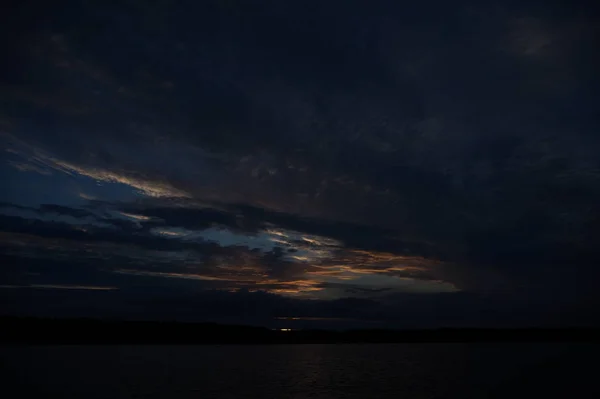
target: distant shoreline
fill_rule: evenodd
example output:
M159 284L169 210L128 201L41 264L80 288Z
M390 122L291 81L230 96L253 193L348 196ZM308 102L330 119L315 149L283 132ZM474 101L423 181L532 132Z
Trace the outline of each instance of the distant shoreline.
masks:
M480 342L600 342L600 328L530 328L508 329L459 328L419 329L404 330L368 329L338 331L328 330L274 330L262 327L208 323L195 323L148 321L129 321L82 319L51 319L20 317L0 317L0 344L312 344L376 343Z

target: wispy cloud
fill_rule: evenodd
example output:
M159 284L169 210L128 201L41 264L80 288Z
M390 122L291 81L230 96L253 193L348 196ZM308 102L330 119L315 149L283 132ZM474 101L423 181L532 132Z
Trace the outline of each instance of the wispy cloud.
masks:
M68 290L77 290L100 291L111 291L118 290L118 287L93 286L69 285L45 284L31 284L29 285L0 285L0 288L11 289L26 289L30 288L35 289L45 289Z
M150 217L142 215L128 213L124 212L120 212L120 214L126 217L140 221L147 221L151 219Z
M10 134L3 134L15 148L13 152L26 160L17 163L13 161L13 165L21 170L27 170L36 171L40 173L47 174L49 170L53 170L71 175L76 175L85 176L95 180L98 182L122 184L128 186L142 194L150 197L159 198L163 197L172 198L189 198L190 194L182 190L176 188L167 182L159 179L152 179L142 176L121 171L116 171L101 167L95 166L85 166L57 158L45 150L29 143Z
M75 165L71 163L51 158L48 158L47 161L49 166L66 173L76 173L80 175L86 176L101 182L125 184L137 190L143 194L152 197L173 197L175 198L180 197L185 198L191 195L181 190L176 189L169 184L164 182L150 180L139 177L131 176L103 169L95 168L87 168Z
M234 280L199 274L185 273L161 272L144 271L140 270L119 269L114 271L116 273L127 274L139 276L161 277L168 278L173 278L194 280L213 281L236 281Z

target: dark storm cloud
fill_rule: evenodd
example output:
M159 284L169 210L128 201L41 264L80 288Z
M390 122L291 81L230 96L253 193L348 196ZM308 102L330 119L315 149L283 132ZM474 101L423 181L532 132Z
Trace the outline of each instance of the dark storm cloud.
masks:
M37 243L49 259L74 248L82 259L102 259L103 264L123 262L120 274L166 280L192 280L203 287L262 290L283 294L295 293L386 297L388 291L411 290L406 281L418 281L426 293L435 282L470 292L492 292L527 302L529 296L550 296L559 291L556 301L593 298L600 253L595 245L600 237L600 175L597 94L600 89L595 51L599 44L597 13L576 4L498 3L494 7L471 2L398 5L387 2L333 2L219 1L104 4L105 2L67 2L65 8L21 5L12 21L2 25L11 32L10 61L1 67L0 137L9 171L1 171L11 205L2 207L3 231L61 241ZM56 183L55 204L26 183L35 177Z
M76 209L71 208L63 206L50 204L43 204L39 207L39 211L43 213L54 213L59 215L63 215L72 216L78 218L93 216L93 214L84 210Z

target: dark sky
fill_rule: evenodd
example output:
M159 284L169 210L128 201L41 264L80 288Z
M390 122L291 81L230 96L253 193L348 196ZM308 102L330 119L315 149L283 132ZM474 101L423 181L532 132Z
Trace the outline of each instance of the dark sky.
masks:
M1 18L3 61L0 66L0 309L4 314L201 320L290 325L478 326L598 324L600 249L600 15L591 2L473 1L298 1L292 0L16 2Z

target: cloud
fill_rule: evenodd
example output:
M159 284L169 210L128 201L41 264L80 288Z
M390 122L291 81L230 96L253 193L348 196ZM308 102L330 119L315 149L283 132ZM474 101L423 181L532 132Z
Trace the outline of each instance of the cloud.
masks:
M165 182L148 180L142 177L132 176L99 168L87 168L54 158L52 156L43 154L40 150L35 150L36 155L34 157L37 163L44 165L48 169L53 169L59 172L70 174L76 174L94 179L98 182L115 183L122 184L130 187L149 197L189 197L189 194L174 188ZM27 169L35 171L40 171L36 166L32 165L26 167L27 164L19 164L18 169L21 170ZM41 173L49 173L42 169Z
M38 284L32 284L24 286L12 285L0 285L0 288L5 288L9 289L18 288L27 288L42 289L77 290L100 291L108 291L117 290L117 287L89 286L65 285Z
M335 4L324 1L309 12L297 5L266 5L241 24L240 15L205 3L182 5L174 14L162 6L151 9L139 4L128 10L112 6L99 13L89 4L75 11L72 24L57 23L49 32L34 16L15 24L13 66L6 66L7 83L0 87L3 99L0 176L5 186L0 199L13 205L2 206L2 244L12 256L88 264L120 277L173 284L196 284L204 290L269 292L281 297L303 294L313 298L372 297L385 301L402 291L490 293L507 298L550 297L555 293L564 302L596 296L592 283L599 274L593 267L600 259L596 244L600 225L596 204L600 198L596 97L589 88L597 84L595 52L597 27L591 19L563 6L536 7L443 5L433 17L429 5L414 4L407 8L377 1L368 6L350 1L341 15ZM39 80L22 80L22 71L34 71Z
M129 218L140 221L147 221L151 219L150 217L142 215L131 214L129 213L121 212L122 215Z
M39 206L38 211L40 214L49 213L54 213L59 215L63 215L70 216L77 218L96 217L96 215L86 210L67 207L59 205L51 204L43 204Z
M4 235L3 240L8 246L7 253L51 259L69 258L112 270L111 263L124 263L134 267L114 269L115 273L158 278L175 278L210 282L213 289L263 291L286 295L324 295L328 297L343 295L345 291L330 290L326 282L337 281L360 288L366 274L388 273L388 277L375 283L397 289L414 289L401 281L414 280L417 284L429 278L428 261L382 253L346 249L338 239L275 227L267 221L264 230L235 233L222 226L218 236L212 228L195 231L165 227L143 228L145 223L157 223L152 217L137 219L141 227L134 232L102 218L114 227L110 228L88 225L83 229L75 229L68 224L55 222L33 225L25 219L5 216L5 228L16 232ZM48 206L40 207L40 211L65 213L82 216L88 214ZM419 265L419 274L398 263ZM160 224L168 227L173 221L163 215ZM23 246L30 249L31 256L22 252ZM192 215L200 215L192 209ZM141 209L135 214L144 214ZM439 285L441 291L446 289Z
M175 273L159 272L141 271L122 269L114 271L117 273L128 274L142 276L161 277L174 278L178 278L194 280L213 281L230 281L216 277L193 274Z
M44 175L48 175L52 173L51 172L47 170L39 168L37 166L25 163L20 163L13 161L9 161L9 164L13 167L20 171L24 172L28 172L30 171L39 173Z

